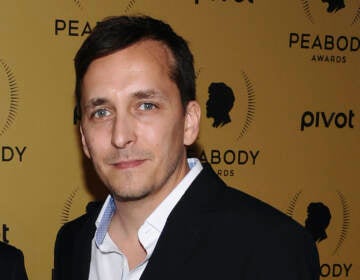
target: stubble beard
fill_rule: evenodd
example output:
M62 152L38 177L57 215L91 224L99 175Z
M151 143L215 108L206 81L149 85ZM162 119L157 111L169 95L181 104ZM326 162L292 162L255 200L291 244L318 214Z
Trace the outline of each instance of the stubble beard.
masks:
M110 184L106 184L109 191L116 201L123 202L134 201L138 201L143 199L158 192L166 185L177 169L180 165L182 155L180 155L176 158L168 161L169 165L165 166L166 170L163 177L157 181L151 182L151 176L157 177L156 174L149 174L149 182L144 182L144 186L133 186L125 187L121 186L120 185L118 189ZM141 176L141 174L134 174L131 172L124 174L127 178L124 179L124 182L130 182L129 185L136 180L135 176ZM175 186L171 186L171 190L176 187Z

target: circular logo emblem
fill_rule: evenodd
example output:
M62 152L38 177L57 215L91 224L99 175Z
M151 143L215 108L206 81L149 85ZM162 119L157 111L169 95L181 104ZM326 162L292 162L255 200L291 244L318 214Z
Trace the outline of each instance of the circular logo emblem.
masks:
M213 140L218 141L219 136L223 139L225 137L231 141L235 142L244 137L252 125L255 118L256 100L254 84L248 74L244 71L240 70L235 80L228 77L221 77L209 79L205 82L204 78L200 78L202 86L198 91L199 100L203 107L203 131L205 130L206 139L201 139L202 142L210 142Z
M136 4L136 0L128 0L124 7L123 13L126 14L130 12L134 7ZM86 7L90 5L91 3L86 4L88 5L84 5L83 0L73 0L74 4L80 9L84 11L86 8ZM97 8L97 5L98 4L95 0L94 3L95 4Z
M314 1L306 0L300 0L303 8L304 13L307 18L311 23L316 24L322 22L330 21L328 23L335 21L340 24L341 22L346 25L354 25L360 23L360 1L358 0L351 1L339 0L318 0ZM331 25L334 26L334 24Z
M0 100L1 98L0 107L0 136L3 136L6 132L13 124L16 118L18 108L19 98L18 92L18 88L14 73L8 64L2 59L0 59Z
M307 228L319 246L323 250L328 251L328 255L336 255L342 246L347 236L350 225L350 205L344 194L338 190L334 191L324 190L315 190L310 193L302 190L299 190L292 198L287 209L286 214L292 217Z

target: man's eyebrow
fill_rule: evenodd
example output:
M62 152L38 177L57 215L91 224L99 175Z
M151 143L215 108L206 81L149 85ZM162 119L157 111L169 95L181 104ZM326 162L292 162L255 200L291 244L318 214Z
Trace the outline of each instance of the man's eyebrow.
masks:
M154 97L163 99L167 99L167 96L158 91L151 89L147 90L140 90L133 93L134 97L136 97L138 99L143 99L154 98Z
M90 99L85 105L85 109L86 109L102 105L108 103L108 100L105 98L92 98L94 99Z

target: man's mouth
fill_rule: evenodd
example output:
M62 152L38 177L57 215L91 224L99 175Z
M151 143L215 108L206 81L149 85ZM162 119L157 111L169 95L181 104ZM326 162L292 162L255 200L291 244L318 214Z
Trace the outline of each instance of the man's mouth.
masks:
M112 164L115 168L120 169L125 169L134 168L139 166L145 162L147 160L143 159L138 159L134 160L126 160L117 162Z

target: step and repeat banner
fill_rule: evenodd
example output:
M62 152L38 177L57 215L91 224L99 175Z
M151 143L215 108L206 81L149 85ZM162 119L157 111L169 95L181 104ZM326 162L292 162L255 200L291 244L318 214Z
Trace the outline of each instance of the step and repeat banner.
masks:
M146 14L165 20L189 42L195 56L197 79L197 95L203 111L201 130L196 149L201 160L209 162L217 173L230 185L249 193L271 204L307 227L316 240L320 255L322 279L360 279L359 226L360 132L360 0L295 0L291 1L239 0L48 0L28 1L4 1L0 10L0 172L1 183L0 240L23 250L29 279L44 280L50 279L53 259L53 247L57 231L62 224L84 213L86 205L91 200L104 198L106 191L92 170L91 165L83 156L80 148L78 126L74 121L74 81L73 58L78 48L99 20L111 15L130 14Z

